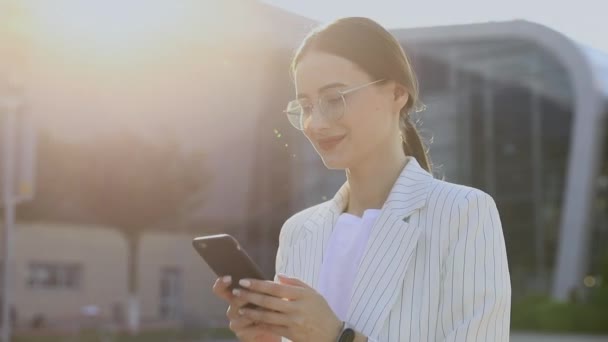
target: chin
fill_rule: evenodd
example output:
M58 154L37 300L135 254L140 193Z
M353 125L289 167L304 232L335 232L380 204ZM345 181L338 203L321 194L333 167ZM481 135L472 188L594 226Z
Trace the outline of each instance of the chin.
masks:
M344 158L339 156L321 156L323 162L326 167L331 170L343 170L349 168L350 163Z
M333 170L342 170L350 168L352 166L354 157L352 149L347 145L343 142L332 148L334 149L324 150L318 146L315 145L314 147L316 151L321 158L324 164L328 169Z

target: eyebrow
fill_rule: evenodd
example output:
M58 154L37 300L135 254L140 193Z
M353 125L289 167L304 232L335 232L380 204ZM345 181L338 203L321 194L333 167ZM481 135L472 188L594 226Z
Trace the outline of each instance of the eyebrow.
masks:
M319 93L331 88L342 87L346 86L346 84L339 82L335 82L328 84L318 89L318 91ZM306 94L302 93L300 94L298 94L297 97L299 99L306 98L310 97Z

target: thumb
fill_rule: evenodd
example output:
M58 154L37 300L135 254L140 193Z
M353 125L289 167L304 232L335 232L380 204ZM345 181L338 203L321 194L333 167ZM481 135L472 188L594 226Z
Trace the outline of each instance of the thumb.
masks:
M296 278L290 277L286 275L282 274L277 274L280 283L302 287L309 288L307 284L300 280Z

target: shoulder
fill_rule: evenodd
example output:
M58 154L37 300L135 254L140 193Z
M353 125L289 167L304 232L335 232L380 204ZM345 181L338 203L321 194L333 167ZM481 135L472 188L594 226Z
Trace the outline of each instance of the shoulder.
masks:
M496 204L492 196L482 190L469 186L447 182L442 180L433 180L434 184L429 196L427 206L427 223L431 223L430 230L437 232L443 232L440 236L454 242L460 239L476 236L480 233L485 232L490 232L494 236L499 237L493 232L498 232L502 233L502 227L500 218ZM437 220L436 217L440 217L444 219Z
M435 231L446 231L445 229L451 233L446 236L455 236L461 234L471 228L476 231L483 227L485 222L490 222L493 224L484 226L487 229L492 229L501 228L500 219L494 199L486 192L477 188L465 185L452 183L442 180L433 180L432 188L427 199L426 214L422 216L431 224L430 230Z
M452 209L469 209L473 206L486 207L489 205L495 205L492 197L482 190L469 186L450 182L438 179L432 179L432 189L429 194L428 203L429 210L437 210L446 209L448 204Z
M327 201L302 210L294 214L286 220L281 229L279 237L279 245L286 247L292 246L296 241L305 235L305 230L304 223L320 211L325 210L329 204Z

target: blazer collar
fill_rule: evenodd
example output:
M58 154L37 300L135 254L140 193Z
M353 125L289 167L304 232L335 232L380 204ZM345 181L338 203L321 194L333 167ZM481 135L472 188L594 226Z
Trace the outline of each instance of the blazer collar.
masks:
M404 214L408 214L425 206L428 199L429 186L434 177L431 174L421 167L414 157L408 156L408 161L395 182L382 209L383 210L399 210ZM329 203L327 210L331 211L334 215L338 215L344 212L348 204L350 189L348 182L345 182L338 191Z
M431 187L433 176L421 167L415 158L408 156L408 162L396 180L380 213L373 227L352 288L351 301L346 320L367 336L375 336L381 329L397 297L408 265L414 254L421 231L418 224L419 216L412 214L426 205ZM309 232L304 240L309 244L317 245L321 242L321 248L309 248L302 261L312 270L301 275L303 281L316 288L320 269L331 234L340 214L344 212L348 202L349 186L347 181L335 195L333 199L320 206L316 213L303 223Z

